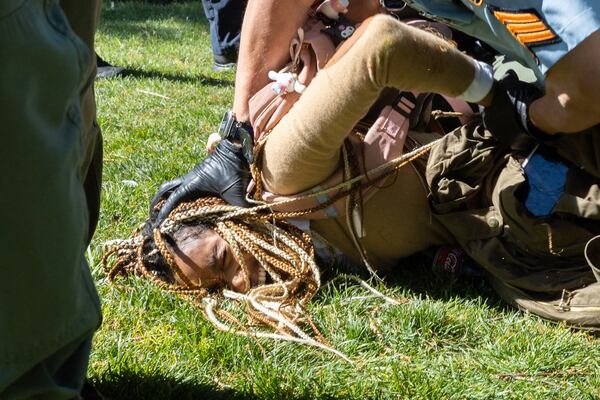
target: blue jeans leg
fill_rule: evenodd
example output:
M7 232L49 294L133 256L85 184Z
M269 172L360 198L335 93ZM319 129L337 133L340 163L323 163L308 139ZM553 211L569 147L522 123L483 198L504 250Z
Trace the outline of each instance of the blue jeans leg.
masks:
M246 0L202 0L203 7L207 18L209 22L212 51L214 56L227 58L230 62L235 62L237 58L237 50L239 46L241 26L246 5Z

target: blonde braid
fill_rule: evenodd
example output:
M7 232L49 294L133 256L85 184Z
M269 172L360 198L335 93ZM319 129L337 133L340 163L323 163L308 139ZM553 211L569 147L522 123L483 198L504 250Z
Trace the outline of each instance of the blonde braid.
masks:
M204 311L208 319L221 329L225 329L247 336L276 338L296 341L295 337L314 345L315 341L298 325L298 321L309 321L310 330L317 338L320 348L326 342L314 323L306 313L305 306L320 287L320 275L314 259L314 250L310 236L285 222L272 223L266 214L250 213L228 205L218 198L203 198L184 203L173 210L162 225L152 230L150 236L135 232L129 240L111 242L105 248L103 267L112 282L118 276L126 276L132 273L146 278L164 290L176 293L200 306L199 299L208 299ZM219 303L208 298L207 282L193 283L179 268L163 235L172 235L182 224L197 221L210 227L228 242L235 258L242 268L246 287L250 288L247 295L237 296L224 289L220 293L237 304L245 304L246 323L221 308ZM272 279L273 283L252 288L244 256L244 252L251 253ZM178 278L178 282L169 282L158 274L159 270L150 269L148 256L160 256L169 272ZM278 332L275 336L265 332L250 328L256 324ZM110 257L117 256L112 269L107 268ZM152 242L156 249L152 250Z
M233 251L235 257L238 262L242 268L245 287L249 289L251 285L249 278L249 274L248 267L239 245L239 239L236 234L234 227L233 228L234 223L231 221L226 222L217 222L215 229L229 244Z
M144 238L141 244L136 251L137 259L133 269L144 277L148 279L166 291L175 292L182 294L194 293L203 291L203 289L195 290L190 290L175 284L168 283L164 281L147 269L143 261L143 251L144 245L149 238Z
M195 287L196 285L192 283L189 279L181 270L175 261L171 253L167 247L162 237L162 233L156 228L153 232L153 238L156 245L160 253L167 263L168 265L175 273L185 284L189 288ZM143 270L146 270L145 266L141 263ZM141 255L138 259L142 259Z
M272 264L277 264L278 260L267 252L260 251L261 246L260 245L257 238L252 235L248 235L243 229L242 235L248 239L241 242L241 243L247 251L254 255L261 267L265 269L276 282L282 282L282 277L276 270L271 267ZM258 231L257 234L261 234Z
M236 217L245 213L257 215L261 218L268 218L278 220L289 218L297 218L325 209L344 197L348 196L351 192L364 189L371 186L375 185L403 167L427 154L433 147L439 143L442 139L438 139L409 152L408 152L369 171L369 176L366 174L361 174L328 188L323 189L319 191L277 202L268 204L260 202L258 193L255 189L254 195L255 201L262 204L251 208L244 208L230 214L227 214L222 217ZM334 195L330 196L328 200L314 207L309 208L296 211L287 211L285 212L273 211L275 207L321 196L332 192L336 192ZM262 179L258 166L251 169L253 176L253 180L257 182ZM354 182L361 182L359 186L355 187L351 187ZM263 215L266 210L268 215ZM370 178L370 176L375 176L375 178Z
M258 337L268 337L302 342L329 350L346 359L343 355L333 349L327 347L327 343L306 311L305 307L321 286L319 269L314 259L314 250L310 236L282 219L306 215L325 208L347 196L351 196L351 204L356 205L361 199L357 192L382 180L402 167L427 153L436 144L433 142L369 172L370 176L376 177L365 181L365 175L350 174L342 183L318 192L281 202L282 204L337 191L329 200L309 209L290 212L272 212L271 205L265 204L245 209L229 205L219 198L207 197L184 203L177 207L150 237L135 233L129 240L112 242L106 246L102 262L110 281L133 272L137 272L165 290L177 293L196 302L200 299L208 299L208 289L202 286L205 282L193 283L180 270L162 236L171 234L183 223L197 221L208 225L228 242L238 263L242 267L246 288L250 287L248 268L242 252L249 252L272 279L274 283L251 288L247 295L235 296L228 294L227 298L244 305L249 320L279 332L282 336L252 329L241 321L223 310L212 300L206 303L205 315L217 327L247 336ZM146 257L153 253L144 254L145 244L154 239L154 244L171 272L181 280L184 285L167 282L146 266ZM251 169L257 186L255 197L262 192L257 165L261 162L259 157ZM318 342L309 338L296 323L302 319L307 322ZM117 255L113 268L107 269L109 257ZM229 322L229 328L222 324L215 315ZM222 290L221 295L231 292Z

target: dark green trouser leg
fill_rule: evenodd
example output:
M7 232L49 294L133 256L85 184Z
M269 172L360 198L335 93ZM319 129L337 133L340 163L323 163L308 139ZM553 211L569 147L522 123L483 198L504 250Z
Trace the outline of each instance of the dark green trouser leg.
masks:
M23 398L66 399L76 397L85 376L91 338L100 321L99 301L83 254L97 220L101 165L100 133L95 121L95 108L92 89L94 64L93 52L90 48L95 22L79 34L83 41L73 32L57 0L1 0L0 5L0 135L2 142L0 149L0 242L3 250L0 262L0 394L1 399ZM78 1L79 10L87 10L93 17L86 19L76 13L73 27L86 26L85 21L97 21L98 1Z
M18 378L6 391L2 392L2 399L25 399L29 398L49 400L60 399L74 399L78 396L85 378L92 340L92 335L88 335L84 340L78 340L66 346L43 360Z
M88 242L91 240L98 221L100 202L100 193L102 174L102 138L101 131L96 121L96 107L94 91L94 81L96 73L96 67L94 47L94 38L100 12L100 0L60 0L60 4L67 18L72 29L91 50L94 58L87 67L86 80L81 92L81 105L85 136L84 150L86 154L82 172L85 177L85 190L90 218Z

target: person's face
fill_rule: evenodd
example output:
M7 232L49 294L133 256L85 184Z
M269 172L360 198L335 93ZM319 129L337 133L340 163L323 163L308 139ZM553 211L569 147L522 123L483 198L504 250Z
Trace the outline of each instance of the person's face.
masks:
M229 243L213 230L209 229L198 238L186 240L182 242L170 247L176 263L186 277L195 284L201 282L203 287L210 288L222 286L237 292L246 292L251 288L265 283L266 272L252 255L244 253L244 258L248 271L250 287L245 283L243 270L236 258ZM177 276L178 283L184 283Z

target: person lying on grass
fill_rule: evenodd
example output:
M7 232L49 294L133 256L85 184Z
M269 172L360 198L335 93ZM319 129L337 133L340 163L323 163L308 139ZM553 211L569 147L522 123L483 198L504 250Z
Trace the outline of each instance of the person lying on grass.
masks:
M584 249L588 242L588 259L597 260L598 242L591 239L600 233L597 208L563 207L562 212L536 216L526 205L533 190L527 187L523 163L535 148L536 162L566 165L569 172L565 193L574 198L586 193L588 202L598 205L598 171L569 167L579 160L562 161L553 145L535 144L530 148L515 150L495 139L477 117L445 137L435 132L409 130L392 139L403 144L405 154L366 172L359 152L364 143L352 144L345 141L385 88L391 87L414 93L436 92L449 96L462 96L473 80L478 63L439 36L410 26L388 16L378 15L364 22L352 37L344 43L312 81L292 108L270 132L265 132L256 143L253 168L257 206L248 208L233 206L216 196L207 196L182 203L157 225L156 219L164 202L156 202L151 220L129 240L111 243L104 258L115 252L119 257L108 275L112 278L134 272L144 275L166 289L177 292L204 306L208 318L219 328L256 336L282 337L323 345L327 343L304 309L320 287L320 273L310 236L286 221L290 218L309 218L310 230L354 260L375 270L392 270L400 259L432 246L459 245L486 270L493 285L505 300L547 318L593 329L600 327L600 285L596 281L598 264L586 263ZM206 162L211 168L203 169L198 178L210 180L206 172L232 154L241 154L243 148L224 139ZM287 208L295 199L327 194L329 198L308 208ZM327 192L317 188L338 171L343 171L344 183ZM244 306L238 314L218 301L231 298ZM582 141L562 142L561 146L577 146ZM485 102L494 96L491 91L477 101ZM274 198L274 203L261 204L263 198ZM599 135L578 135L592 141ZM335 207L340 198L345 207ZM328 218L314 218L319 212Z

